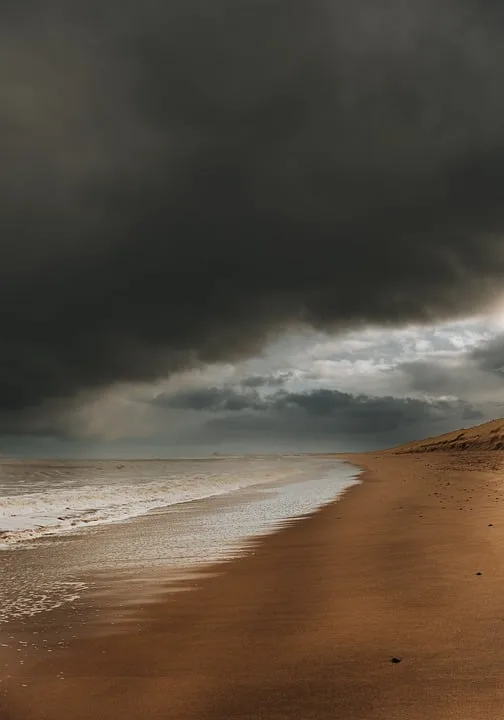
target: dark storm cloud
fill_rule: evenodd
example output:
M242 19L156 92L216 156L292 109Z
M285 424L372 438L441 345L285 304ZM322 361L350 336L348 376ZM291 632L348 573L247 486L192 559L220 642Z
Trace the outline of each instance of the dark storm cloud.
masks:
M501 4L469 0L362 0L288 0L175 0L114 3L109 0L6 0L0 6L0 407L9 410L121 381L148 380L197 363L233 361L256 352L277 330L301 323L327 328L429 320L473 311L499 288L503 276L504 174L504 16Z
M240 384L243 388L259 389L262 388L278 388L284 386L293 376L292 372L287 371L276 375L253 375L242 380Z
M220 417L210 424L220 426L236 423L239 428L249 427L266 432L270 424L287 429L296 427L295 436L317 432L353 435L362 434L400 433L405 426L424 427L448 420L477 419L482 417L482 413L465 401L427 401L410 398L376 397L339 392L335 390L323 389L297 393L279 391L262 398L256 393L215 387L207 390L194 390L171 395L161 395L153 402L164 407L217 413Z
M481 417L479 413L467 403L438 400L430 402L412 398L376 397L365 395L356 395L325 389L321 389L306 393L280 393L275 399L272 407L276 412L303 414L311 417L331 419L334 424L334 430L351 434L357 433L396 432L406 425L435 423L457 415L469 413L470 417Z
M464 401L424 401L408 398L360 396L328 390L322 390L304 393L279 394L263 404L263 409L219 414L206 423L204 436L208 440L225 437L228 441L245 437L251 441L256 437L262 438L263 442L285 440L292 446L304 447L308 443L324 443L328 447L340 447L343 441L348 448L352 445L362 448L388 446L419 437L435 434L483 420L486 416L479 409Z
M292 377L292 373L287 371L276 375L252 375L241 380L236 386L212 387L197 387L175 393L159 393L150 403L156 407L187 410L216 412L225 411L237 411L245 409L263 409L265 403L258 391L277 389L283 386Z

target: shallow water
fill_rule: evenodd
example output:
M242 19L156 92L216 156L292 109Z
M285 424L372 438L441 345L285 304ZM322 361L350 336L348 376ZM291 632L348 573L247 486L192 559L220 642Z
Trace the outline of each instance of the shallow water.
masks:
M196 461L173 461L93 465L88 463L25 466L26 475L35 479L15 495L13 482L14 472L10 471L9 499L19 497L19 507L27 508L20 520L40 517L41 497L46 505L49 522L42 526L9 531L8 540L0 554L0 623L27 617L74 602L93 584L93 578L104 578L109 572L138 574L156 567L169 569L198 567L235 556L244 550L247 539L273 530L289 519L304 516L338 497L346 488L355 483L358 471L348 465L328 458L298 457L251 458ZM69 514L94 518L70 527L66 522L54 523L57 510L66 501ZM36 495L36 501L30 514L30 498ZM18 466L15 473L23 476L23 465Z
M280 479L291 470L281 458L248 458L122 462L60 462L44 463L0 462L0 548L42 536L72 531L87 525L106 524L124 520L144 514L154 509L225 494L262 483L266 480Z

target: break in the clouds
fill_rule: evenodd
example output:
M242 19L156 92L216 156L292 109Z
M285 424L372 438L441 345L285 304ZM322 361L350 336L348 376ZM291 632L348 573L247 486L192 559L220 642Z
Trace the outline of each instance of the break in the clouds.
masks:
M371 324L398 325L469 314L497 297L504 274L502 189L504 181L504 12L501 3L476 0L330 0L247 0L114 2L110 0L6 0L0 6L0 313L2 333L0 355L0 407L4 414L123 383L152 380L207 363L239 361L252 356L282 330L308 326L339 330Z

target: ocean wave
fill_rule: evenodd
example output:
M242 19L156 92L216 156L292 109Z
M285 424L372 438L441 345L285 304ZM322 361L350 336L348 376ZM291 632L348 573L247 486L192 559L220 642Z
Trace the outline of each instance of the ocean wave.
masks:
M8 548L14 545L50 535L65 533L100 524L124 521L164 507L200 500L232 492L267 481L274 473L270 463L264 463L245 472L242 464L242 473L235 473L222 467L220 472L201 472L193 471L166 472L166 468L151 468L146 464L148 471L134 472L138 468L120 465L101 473L86 485L84 472L77 475L62 473L61 468L46 473L38 469L31 482L24 482L22 493L18 484L14 493L2 495L0 482L0 548ZM149 479L154 474L156 479Z

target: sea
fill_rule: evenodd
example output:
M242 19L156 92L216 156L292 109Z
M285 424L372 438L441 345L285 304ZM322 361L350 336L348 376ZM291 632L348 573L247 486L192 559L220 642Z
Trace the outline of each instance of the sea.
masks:
M254 455L167 460L111 461L34 461L0 460L0 624L24 620L76 602L105 577L127 573L132 577L155 571L193 570L228 560L250 550L250 541L306 516L340 497L345 490L359 481L359 469L331 457L304 455Z

